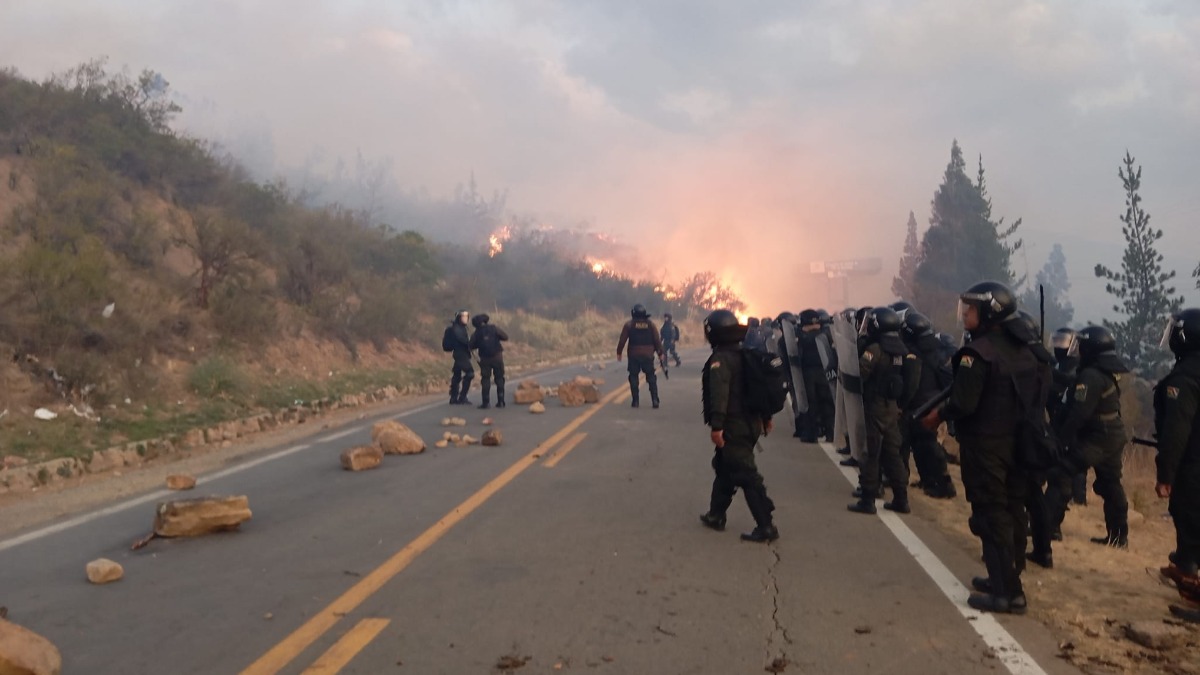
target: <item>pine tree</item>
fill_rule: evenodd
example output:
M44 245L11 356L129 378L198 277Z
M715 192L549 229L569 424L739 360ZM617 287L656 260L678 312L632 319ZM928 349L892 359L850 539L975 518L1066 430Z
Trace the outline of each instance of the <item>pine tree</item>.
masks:
M902 257L899 264L898 274L894 277L891 287L893 293L898 299L911 300L914 296L916 271L921 261L921 250L917 233L917 223L914 212L910 211L907 224L907 232Z
M1045 297L1045 330L1052 331L1061 327L1070 327L1074 317L1074 310L1068 295L1071 286L1066 269L1066 260L1061 244L1055 243L1044 266L1036 275L1036 286L1026 289L1021 296L1021 304L1029 311L1037 315L1040 303L1038 287L1043 289Z
M997 221L992 221L992 201L987 189L984 167L981 154L978 160L978 166L976 186L986 205L983 216L995 229L997 238L1004 249L1004 267L1009 270L1009 276L1014 279L1013 283L1014 289L1024 285L1026 280L1024 275L1016 280L1011 272L1011 256L1023 247L1023 239L1015 236L1017 231L1023 223L1023 219L1019 218L1010 225L1005 225L1003 216Z
M1113 311L1126 317L1120 321L1104 320L1104 325L1113 332L1120 354L1135 371L1149 375L1158 374L1166 364L1166 353L1155 344L1159 336L1154 334L1165 318L1182 305L1183 296L1174 296L1176 289L1165 284L1176 276L1175 270L1166 273L1162 269L1163 255L1156 250L1156 243L1164 234L1150 226L1150 215L1144 210L1140 193L1142 168L1127 151L1118 170L1126 195L1125 212L1120 218L1123 234L1127 243L1120 272L1114 272L1102 264L1096 264L1095 275L1107 279L1106 290L1121 302L1113 305Z
M1012 285L1013 276L1009 267L1010 251L1001 241L997 225L991 221L991 208L983 184L977 184L966 174L962 151L955 140L951 148L951 157L940 185L931 202L930 226L924 233L921 243L921 259L916 271L913 302L938 325L952 325L955 319L953 312L958 294L979 281L993 280Z

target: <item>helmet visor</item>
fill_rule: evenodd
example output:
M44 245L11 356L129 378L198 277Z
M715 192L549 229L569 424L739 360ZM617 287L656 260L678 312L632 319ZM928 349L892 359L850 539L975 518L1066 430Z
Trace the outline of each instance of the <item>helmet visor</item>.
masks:
M1062 350L1068 357L1077 357L1079 352L1079 342L1076 333L1056 332L1052 337L1051 344L1053 349L1058 350Z

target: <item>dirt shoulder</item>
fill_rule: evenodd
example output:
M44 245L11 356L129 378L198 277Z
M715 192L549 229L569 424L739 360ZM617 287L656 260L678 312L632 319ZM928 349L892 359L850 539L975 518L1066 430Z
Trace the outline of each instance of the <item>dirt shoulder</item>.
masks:
M1167 563L1167 554L1175 548L1174 528L1166 512L1166 501L1144 503L1145 514L1131 512L1130 548L1121 550L1090 543L1089 538L1105 533L1101 498L1090 492L1086 506L1072 504L1063 524L1064 541L1053 543L1054 568L1047 570L1030 563L1022 577L1030 606L1029 615L1050 628L1060 647L1060 657L1088 673L1200 674L1200 625L1179 623L1168 613L1168 604L1187 605L1172 588L1160 581L1158 570ZM960 492L957 500L933 500L918 494L915 516L934 522L968 553L977 557L980 543L966 526L970 508ZM1145 647L1129 639L1127 626L1166 626L1166 631L1177 632L1182 636L1159 649ZM1135 488L1150 477L1126 475L1124 483L1133 503ZM961 489L958 467L951 466L951 473Z

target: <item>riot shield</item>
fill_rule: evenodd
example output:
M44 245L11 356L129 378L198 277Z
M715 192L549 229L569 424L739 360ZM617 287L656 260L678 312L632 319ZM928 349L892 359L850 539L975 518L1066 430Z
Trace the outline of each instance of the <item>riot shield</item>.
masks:
M782 335L781 341L783 353L779 355L784 358L785 363L789 366L788 370L790 389L790 395L794 418L808 412L808 404L803 377L799 364L798 344L796 337L794 322L784 319L778 321Z
M833 329L836 350L838 355L839 379L837 402L837 414L842 418L849 441L852 457L861 462L865 460L866 442L866 425L862 394L862 383L859 368L859 358L857 344L857 334L852 324L840 315L834 318Z
M815 337L815 342L823 370L829 371L833 360L831 352L831 347L826 336L822 333Z

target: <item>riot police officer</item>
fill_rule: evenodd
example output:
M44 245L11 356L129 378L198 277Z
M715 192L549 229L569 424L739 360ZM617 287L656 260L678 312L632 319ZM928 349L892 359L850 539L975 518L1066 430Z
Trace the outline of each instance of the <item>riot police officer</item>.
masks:
M884 504L884 508L900 513L909 513L908 488L908 472L900 457L902 438L900 426L900 411L914 395L920 376L920 362L906 348L899 334L902 324L899 316L889 308L873 308L864 315L862 330L867 344L860 356L863 404L866 418L866 437L867 453L860 470L860 485L856 494L858 501L847 507L852 512L871 514L876 512L875 501L881 490L881 473L886 474L892 493L892 500Z
M502 342L510 339L503 329L491 324L489 314L483 313L472 317L471 322L475 329L469 346L478 355L481 374L481 410L490 407L490 394L492 378L494 374L496 387L496 406L501 408L506 406L505 395L505 371Z
M1024 554L1026 518L1024 503L1027 478L1017 462L1016 431L1024 407L1036 400L1036 394L1028 390L1036 388L1040 365L1030 349L1003 329L1000 324L1018 309L1013 292L1001 283L989 281L975 284L960 296L960 316L972 339L953 358L954 377L949 400L925 418L926 429L934 430L941 421L954 421L961 450L962 479L971 508L970 529L981 541L988 577L976 577L971 583L978 592L969 596L968 605L981 611L1025 613L1027 604L1021 583L1017 556Z
M709 510L700 516L701 523L719 532L725 528L727 511L736 492L740 487L756 525L752 532L740 535L743 540L755 542L768 542L779 538L779 533L773 522L774 503L768 497L763 479L755 466L754 449L759 437L773 430L772 418L748 414L744 406L744 369L740 344L746 335L747 327L740 325L735 315L728 310L720 309L711 313L704 321L705 336L713 350L702 371L702 396L704 421L710 428L710 435L715 448L712 464L715 474L711 492Z
M925 429L920 420L910 418L908 414L925 405L950 386L953 377L948 364L942 357L942 347L930 319L912 309L906 313L901 334L908 348L918 359L921 365L919 383L914 396L906 408L902 430L906 433L906 440L914 458L923 491L931 497L948 499L956 496L956 489L948 473L946 452L939 440L936 432Z
M1200 309L1190 308L1173 315L1164 332L1163 347L1169 347L1177 359L1170 373L1155 387L1154 402L1158 449L1156 460L1157 473L1155 490L1158 497L1169 499L1169 511L1175 526L1177 540L1176 549L1170 556L1170 567L1164 570L1173 576L1187 576L1195 587L1200 556Z
M828 373L832 366L832 345L823 333L820 314L816 310L806 309L801 312L797 321L797 352L808 409L802 416L803 427L800 436L802 442L815 443L820 436L832 441L835 410L833 395L830 387Z
M651 397L653 409L659 408L660 402L655 369L655 355L660 359L665 358L662 341L658 330L650 320L646 308L641 304L636 304L631 311L631 320L624 324L617 347L617 360L621 360L627 342L629 346L628 379L632 396L631 406L635 408L639 407L639 373L644 373Z
M1051 419L1056 425L1060 424L1075 383L1079 364L1078 341L1076 331L1068 327L1061 327L1055 331L1051 339L1051 344L1055 360L1054 378L1050 397L1047 408ZM1056 473L1052 478L1057 481L1066 481L1073 502L1082 505L1087 504L1087 491L1086 486L1088 469L1084 469L1071 477L1062 472ZM1055 540L1061 540L1061 532L1056 529L1054 535ZM1054 488L1066 492L1066 488L1060 485Z
M681 365L681 361L676 350L676 345L680 338L680 332L677 324L673 323L673 318L671 313L663 313L664 320L660 330L660 337L665 355L671 357L677 367Z
M747 324L747 332L742 344L745 351L767 351L766 342L760 327L760 320L755 317L749 317Z
M443 350L452 353L453 362L449 404L454 405L462 405L471 403L467 398L470 384L474 376L470 346L470 337L467 330L467 324L470 313L466 310L459 310L451 324L445 329L443 337Z
M1120 379L1129 369L1117 354L1115 340L1111 332L1101 326L1089 326L1077 332L1079 363L1074 384L1066 393L1063 411L1057 427L1059 441L1064 449L1064 462L1068 476L1084 473L1091 467L1095 470L1096 478L1093 488L1104 501L1106 536L1093 538L1093 542L1123 548L1127 547L1128 529L1128 502L1121 482L1124 448L1127 441L1126 431L1121 416ZM1047 496L1052 509L1053 525L1060 531L1064 511L1072 494L1062 489L1071 482L1065 477L1050 481Z

